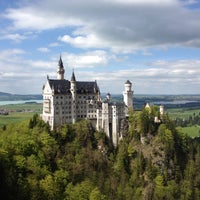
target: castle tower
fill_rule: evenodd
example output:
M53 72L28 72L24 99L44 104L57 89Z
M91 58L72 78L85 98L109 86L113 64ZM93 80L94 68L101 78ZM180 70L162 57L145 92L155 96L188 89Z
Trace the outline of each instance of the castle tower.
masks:
M109 119L109 105L107 101L106 101L102 103L102 128L103 130L106 134L108 138L111 138L110 134Z
M125 105L129 108L127 109L133 108L133 98L132 83L128 80L127 80L124 85L125 87L125 91L123 92L124 100Z
M118 143L119 139L119 115L118 110L116 105L113 105L112 108L112 141L114 146L116 147Z
M63 64L63 63L60 55L60 59L58 63L57 75L57 79L59 80L63 80L64 78L64 74L65 72Z
M76 94L76 80L75 75L73 70L70 83L70 89L72 96L72 104L71 109L72 119L72 123L75 123L76 121L76 114L77 116L76 111L76 101L77 103Z
M160 105L160 112L161 118L164 114L164 105Z

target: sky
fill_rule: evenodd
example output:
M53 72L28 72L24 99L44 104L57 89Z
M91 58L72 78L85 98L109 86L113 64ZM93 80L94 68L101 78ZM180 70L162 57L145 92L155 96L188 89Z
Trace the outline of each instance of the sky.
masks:
M77 81L92 81L96 80L102 93L121 94L124 89L124 84L126 80L130 80L135 94L200 94L200 0L55 0L0 0L0 91L16 94L41 94L43 85L47 80L47 75L52 79L56 79L56 73L60 56L62 57L63 62L65 69L65 79L70 80L73 69L74 70Z

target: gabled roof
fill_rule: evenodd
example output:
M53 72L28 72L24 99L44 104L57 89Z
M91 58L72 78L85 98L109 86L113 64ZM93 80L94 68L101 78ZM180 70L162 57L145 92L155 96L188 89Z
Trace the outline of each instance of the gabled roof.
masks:
M76 82L77 93L87 93L94 94L100 91L99 90L99 89L97 85L96 81L90 82L85 82L80 81Z
M70 81L64 79L62 80L53 79L48 79L49 83L49 84L52 90L54 90L54 94L67 94L71 93L70 90ZM95 94L99 92L99 89L97 85L96 81L90 82L82 82L77 81L76 84L76 93L79 94L85 94L83 93L90 94Z
M49 81L50 86L53 91L54 89L54 94L66 94L70 93L70 82L68 80L62 79L64 80L60 80L54 79L56 80L52 79L47 80Z

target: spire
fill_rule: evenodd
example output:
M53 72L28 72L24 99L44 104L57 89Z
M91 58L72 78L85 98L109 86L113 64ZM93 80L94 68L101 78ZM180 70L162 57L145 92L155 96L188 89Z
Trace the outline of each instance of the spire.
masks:
M57 75L57 79L59 80L63 80L64 78L64 74L65 72L62 60L61 55L58 63Z
M76 82L75 73L74 75L74 70L73 70L71 78L71 82Z
M60 58L59 61L58 66L63 69L64 68L63 63L61 56L60 54Z

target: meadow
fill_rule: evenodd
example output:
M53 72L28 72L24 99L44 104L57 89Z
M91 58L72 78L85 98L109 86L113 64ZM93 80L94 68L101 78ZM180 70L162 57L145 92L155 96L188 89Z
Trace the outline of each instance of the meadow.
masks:
M195 116L199 116L200 114L200 109L195 107L193 108L175 108L167 109L166 111L172 120L178 119L178 118L183 120L184 121L189 121L189 119L193 120ZM178 129L184 133L185 133L191 137L199 137L200 135L200 124L198 123L193 123L189 124L185 127L178 126Z
M42 112L42 104L36 103L26 103L24 104L13 104L0 106L0 110L5 110L9 112L9 114L7 115L0 115L0 127L3 127L4 125L11 124L19 122L26 120L28 120L36 113L41 114Z

